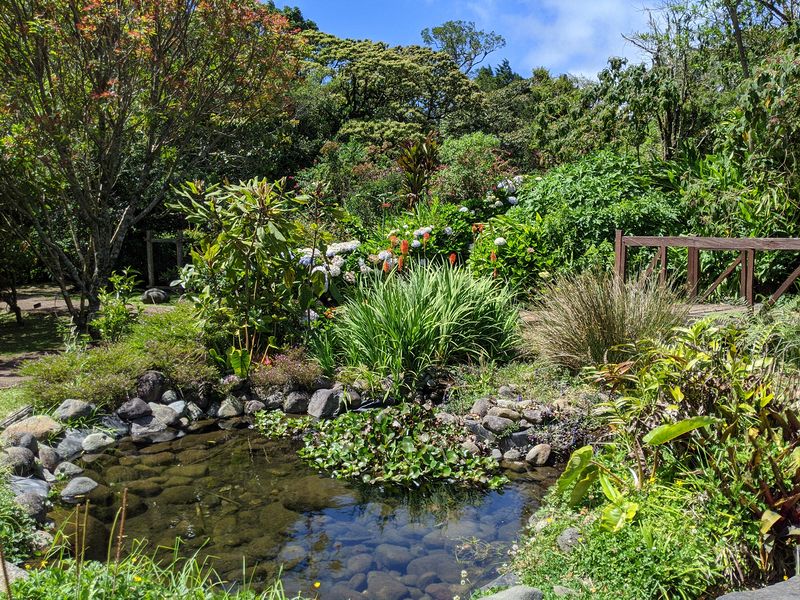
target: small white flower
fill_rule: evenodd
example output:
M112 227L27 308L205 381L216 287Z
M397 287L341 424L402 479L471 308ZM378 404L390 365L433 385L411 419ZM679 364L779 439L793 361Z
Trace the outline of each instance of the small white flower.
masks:
M449 236L453 235L453 231L452 227L446 227L445 229L444 227L443 233L447 236Z
M466 213L470 211L469 210L466 206L462 206L457 210L462 213Z
M498 200L493 203L493 207L496 208L501 208L503 205L502 201Z
M507 244L507 242L505 238L501 237L497 237L494 241L495 246L503 246Z
M513 206L518 204L518 200L517 197L513 196L509 196L507 199L508 203Z

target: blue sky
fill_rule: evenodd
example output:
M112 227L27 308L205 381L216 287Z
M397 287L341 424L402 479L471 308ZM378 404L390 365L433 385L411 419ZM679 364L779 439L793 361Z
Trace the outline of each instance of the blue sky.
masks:
M645 6L652 5L653 0L403 0L385 1L353 0L284 0L283 4L298 6L306 17L316 21L321 30L342 37L379 40L394 44L421 43L419 32L424 28L437 25L447 20L474 21L479 29L496 31L506 38L507 46L491 55L486 62L495 64L507 57L515 71L527 77L536 66L545 66L554 73L571 73L591 78L604 67L609 56L625 56L634 60L640 59L636 49L622 38L622 34L645 29L648 17Z

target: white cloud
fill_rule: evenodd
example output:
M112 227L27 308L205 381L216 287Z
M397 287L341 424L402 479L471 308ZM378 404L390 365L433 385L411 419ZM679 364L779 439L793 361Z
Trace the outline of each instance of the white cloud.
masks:
M640 56L637 51L622 35L644 30L648 17L642 0L471 0L465 4L480 27L501 32L507 40L509 50L513 49L520 64L513 65L517 71L527 75L535 67L544 66L556 73L569 72L576 75L594 78L599 70L605 67L609 56L625 56L636 61Z

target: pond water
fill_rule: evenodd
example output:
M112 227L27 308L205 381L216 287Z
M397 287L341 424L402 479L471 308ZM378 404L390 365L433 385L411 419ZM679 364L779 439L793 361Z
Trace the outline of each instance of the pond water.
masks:
M344 483L317 473L298 460L292 442L268 440L249 430L219 431L187 435L175 441L139 448L126 440L107 455L85 457L85 474L104 484L93 493L91 522L103 532L89 535L89 553L105 557L107 538L123 487L129 494L125 534L128 539L146 538L152 550L158 546L173 547L177 537L182 538L181 554L188 556L198 551L226 581L242 581L244 560L247 578L258 587L280 575L288 592L317 593L322 599L368 598L387 600L468 597L470 592L495 578L498 567L508 560L508 551L558 472L545 467L523 474L509 474L513 479L501 492L461 491L450 485L411 493Z

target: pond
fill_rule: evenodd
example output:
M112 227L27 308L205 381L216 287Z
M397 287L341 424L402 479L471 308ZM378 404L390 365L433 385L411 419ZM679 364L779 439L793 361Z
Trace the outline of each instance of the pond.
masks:
M299 460L290 440L268 440L249 430L228 431L218 430L140 448L125 440L109 454L84 457L85 474L103 484L93 493L88 554L105 558L110 530L122 488L129 489L125 529L127 539L148 539L151 551L158 546L173 548L176 537L182 538L181 554L205 557L225 581L242 581L243 575L258 588L280 575L288 592L316 593L325 599L367 597L378 599L469 597L469 592L493 580L499 566L508 561L508 551L558 472L544 467L524 474L510 474L512 481L501 491L458 491L453 485L408 492L345 483L319 474Z

